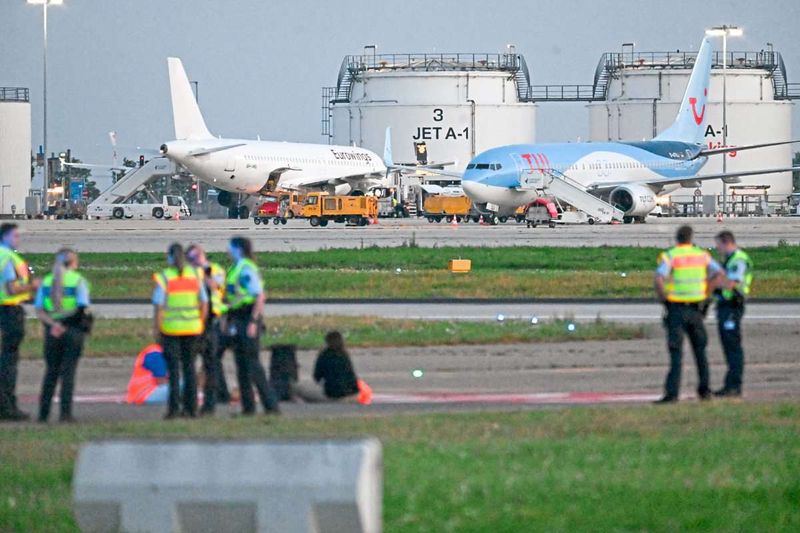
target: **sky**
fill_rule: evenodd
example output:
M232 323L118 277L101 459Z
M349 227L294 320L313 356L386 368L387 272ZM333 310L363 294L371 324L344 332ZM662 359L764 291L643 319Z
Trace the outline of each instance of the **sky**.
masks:
M364 45L377 44L379 53L463 52L498 53L510 42L526 57L534 84L590 84L600 55L606 51L619 51L623 42L635 42L637 51L696 50L707 27L732 23L744 27L744 37L729 40L729 50L762 50L769 41L783 54L790 82L800 82L800 41L796 34L800 21L800 1L711 0L707 1L595 0L502 0L493 2L473 0L402 0L325 2L302 0L64 0L64 5L49 8L48 47L48 131L50 152L71 148L83 161L106 163L112 161L108 132L116 130L119 144L135 157L137 145L155 148L174 137L165 57L181 56L190 79L199 81L199 100L210 131L219 136L323 143L320 133L320 87L334 85L343 56L362 53ZM42 9L20 0L0 0L0 86L19 86L31 88L33 149L42 141ZM540 105L537 120L537 141L565 141L588 136L588 116L583 104L549 104ZM800 136L800 111L794 106L794 137Z

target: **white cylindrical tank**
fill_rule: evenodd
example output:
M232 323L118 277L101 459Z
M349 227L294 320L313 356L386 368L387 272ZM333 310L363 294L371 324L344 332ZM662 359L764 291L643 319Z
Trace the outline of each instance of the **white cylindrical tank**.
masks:
M639 141L652 138L673 123L690 76L694 54L685 54L692 59L683 69L666 65L660 55L636 54L627 65L616 68L616 75L610 79L606 100L588 104L590 139L594 141ZM726 74L727 98L726 112L728 129L727 144L733 146L790 140L792 133L792 102L787 99L776 99L772 72L768 66L773 64L771 54L747 53L732 53ZM775 147L732 153L728 156L727 172L791 167L793 145ZM710 82L704 143L710 148L722 146L722 124L723 76L721 66L721 55L716 54ZM791 172L743 177L740 185L769 185L768 195L787 196L792 190ZM711 156L699 175L722 173L722 155ZM710 180L702 184L702 194L720 194L723 186L721 180ZM674 195L692 194L690 190L680 189ZM760 69L758 58L767 58Z
M528 71L521 56L504 54L488 55L459 54L418 56L400 55L365 56L347 56L339 80L338 98L330 105L331 143L344 145L355 144L383 154L386 127L391 127L393 158L397 163L413 163L416 159L414 143L425 141L429 162L453 162L449 169L462 170L476 154L499 145L535 142L536 105L530 100ZM360 66L348 74L345 69L348 61Z
M12 213L12 208L18 214L23 213L25 208L25 199L29 192L31 181L31 111L27 89L0 87L0 214L6 215Z

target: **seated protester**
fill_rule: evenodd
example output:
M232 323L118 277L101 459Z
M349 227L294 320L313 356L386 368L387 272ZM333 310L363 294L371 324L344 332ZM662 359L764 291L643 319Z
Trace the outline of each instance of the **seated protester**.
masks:
M169 390L167 366L161 346L157 344L151 344L143 349L137 356L131 378L128 385L127 396L127 403L132 404L163 405L167 403Z
M325 337L325 347L317 357L313 374L314 384L303 384L295 385L295 393L301 399L308 402L341 401L358 401L359 392L358 379L354 371L349 355L345 349L342 335L337 331L331 331Z

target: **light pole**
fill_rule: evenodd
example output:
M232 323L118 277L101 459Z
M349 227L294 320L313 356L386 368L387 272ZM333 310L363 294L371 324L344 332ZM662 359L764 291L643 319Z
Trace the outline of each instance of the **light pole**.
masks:
M731 25L722 25L706 30L706 36L713 36L722 37L723 47L723 88L722 123L723 121L722 132L723 139L722 141L723 147L727 147L727 131L726 108L727 101L726 88L727 52L727 40L728 36L735 37L743 36L743 30L739 27ZM727 214L727 183L723 177L723 206L722 210L723 214ZM727 153L723 153L723 174L727 173Z
M43 185L44 189L43 193L44 209L46 210L49 204L48 198L49 196L48 192L50 183L47 140L47 18L48 6L53 5L62 5L64 0L27 0L27 4L42 5L43 11L43 146L44 156L43 179Z

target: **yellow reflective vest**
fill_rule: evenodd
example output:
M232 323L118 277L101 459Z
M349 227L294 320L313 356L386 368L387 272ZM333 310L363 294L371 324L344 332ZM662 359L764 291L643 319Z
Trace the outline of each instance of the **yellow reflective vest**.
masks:
M162 272L154 274L154 281L161 286L165 294L165 300L160 328L162 334L170 336L190 336L203 334L204 326L202 319L200 293L202 285L202 277L193 267L185 266L181 274L175 267L168 268Z
M30 274L27 263L23 260L21 256L14 251L4 246L0 246L0 273L4 272L9 261L11 261L17 276L17 281L23 285L27 285L30 281ZM7 306L14 306L19 305L31 299L31 294L27 292L12 295L7 292L7 287L6 283L0 283L0 305Z
M662 254L662 261L667 261L670 266L670 272L667 278L664 288L667 301L678 303L700 303L708 298L708 268L712 260L710 254L705 250L691 244L675 246Z

